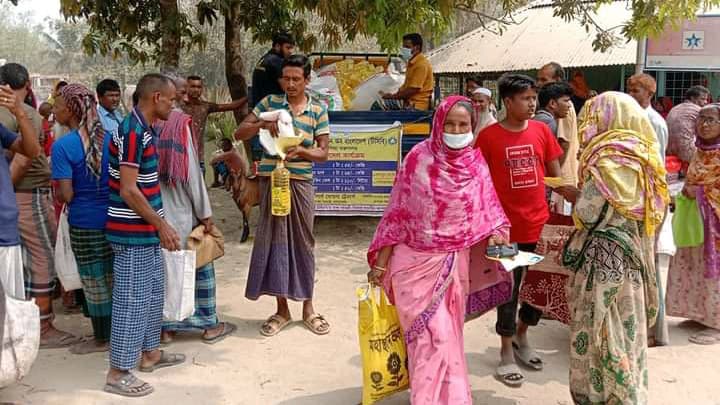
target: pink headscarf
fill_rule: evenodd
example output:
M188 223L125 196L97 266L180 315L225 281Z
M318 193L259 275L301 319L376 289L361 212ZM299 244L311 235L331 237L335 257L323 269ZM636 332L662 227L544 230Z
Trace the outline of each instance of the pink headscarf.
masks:
M377 229L367 255L370 266L374 265L379 251L384 247L405 244L414 250L437 253L449 253L469 248L493 235L507 235L510 224L502 208L491 180L489 169L479 149L471 147L460 150L449 149L443 142L444 124L449 111L459 102L471 102L465 96L450 96L441 103L435 113L431 137L413 148L404 161L396 176L389 204Z

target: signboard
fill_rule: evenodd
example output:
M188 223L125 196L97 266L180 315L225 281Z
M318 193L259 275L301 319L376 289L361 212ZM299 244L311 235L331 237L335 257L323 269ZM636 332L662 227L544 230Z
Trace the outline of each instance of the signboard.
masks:
M313 169L316 210L316 215L335 216L382 216L384 210L387 205L397 169L401 159L402 124L398 122L391 125L372 125L358 124L330 125L331 131L328 162L316 163Z
M694 71L713 70L720 70L720 15L701 15L694 21L685 21L678 30L667 29L656 39L648 38L646 48L646 70L690 70Z

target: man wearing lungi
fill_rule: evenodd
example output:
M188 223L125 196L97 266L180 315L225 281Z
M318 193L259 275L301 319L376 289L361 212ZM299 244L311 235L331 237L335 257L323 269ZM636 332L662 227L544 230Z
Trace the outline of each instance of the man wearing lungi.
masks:
M323 316L315 313L313 305L313 292L315 268L313 227L315 210L312 170L313 162L325 162L328 156L329 130L328 114L325 107L305 93L311 70L308 58L302 55L294 55L283 61L281 83L286 95L270 95L260 101L242 123L235 134L238 140L249 140L261 129L266 129L277 137L277 123L259 119L261 113L281 109L287 110L293 118L294 133L305 138L299 146L288 151L285 166L291 174L291 213L285 217L271 216L271 191L270 176L279 161L278 157L265 153L259 167L260 216L249 271L246 293L247 299L256 300L262 295L276 296L278 309L262 326L260 332L265 336L274 336L291 322L288 300L303 301L303 322L309 330L319 335L326 335L331 327Z
M0 284L4 285L4 289L7 294L17 299L24 299L24 292L21 285L11 285L11 278L14 274L22 272L22 257L18 227L18 210L8 162L5 156L6 151L23 155L31 159L41 155L41 147L31 121L22 105L22 101L9 85L4 84L0 86L0 107L8 110L16 119L21 137L7 129L4 125L0 124ZM5 318L3 313L3 322Z
M180 249L180 240L175 230L165 221L158 176L157 136L151 125L158 119L167 120L174 105L176 94L175 85L168 77L158 74L147 74L139 81L136 92L139 103L121 123L109 146L110 195L106 231L114 252L110 355L110 367L106 380L105 391L123 396L136 397L148 395L155 389L129 372L139 364L140 372L151 372L158 368L173 366L184 362L186 356L159 351L164 295L164 264L161 247L173 251Z
M53 325L54 315L52 304L53 294L56 288L56 274L54 260L54 251L57 223L55 213L50 194L50 169L46 153L42 149L39 155L32 159L19 155L14 156L10 165L10 172L19 214L18 227L24 260L23 263L26 298L34 299L39 309L41 330L40 348L49 349L67 347L78 342L78 338L69 333L59 330ZM16 63L8 63L0 68L0 81L10 86L18 99L25 100L28 95L30 87L30 75L25 67ZM35 137L42 143L42 118L32 106L22 102L23 114L30 119ZM6 108L0 107L0 123L12 132L18 132L20 128L19 120Z

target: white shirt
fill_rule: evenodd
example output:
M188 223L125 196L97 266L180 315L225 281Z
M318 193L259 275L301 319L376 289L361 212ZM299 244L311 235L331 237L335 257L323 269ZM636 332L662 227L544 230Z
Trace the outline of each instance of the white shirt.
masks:
M655 131L659 145L659 149L661 160L664 165L666 151L668 142L669 134L668 128L664 118L654 109L650 105L646 110L649 119Z

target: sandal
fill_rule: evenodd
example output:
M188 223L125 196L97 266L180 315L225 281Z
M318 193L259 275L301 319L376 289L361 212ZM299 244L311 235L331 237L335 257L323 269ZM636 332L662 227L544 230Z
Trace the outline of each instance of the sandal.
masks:
M286 319L276 313L267 319L260 328L260 332L263 336L270 337L277 335L283 329L290 324L292 318Z
M525 378L517 364L511 363L513 364L499 365L496 369L496 378L497 378L506 385L510 387L519 387L525 382Z
M237 329L236 325L229 322L221 322L220 325L222 325L222 331L217 335L211 338L206 338L204 334L201 342L208 344L214 344L219 342L223 340L227 337L234 333Z
M691 336L690 336L688 340L693 343L701 345L712 345L720 343L720 330L710 329L706 329Z
M514 353L517 359L525 366L533 370L538 371L542 370L544 366L542 359L538 355L535 350L530 347L520 347L519 344L514 341L512 343Z
M145 382L139 379L134 375L129 373L117 382L115 383L107 383L104 387L105 392L127 397L142 397L150 394L155 390L152 386Z
M327 335L330 331L330 325L322 315L316 314L312 314L311 316L304 320L304 324L309 330L317 335Z
M53 328L46 334L50 336L45 339L41 336L39 349L49 349L66 348L74 345L80 342L82 339L67 332L64 332Z
M150 366L139 366L138 370L145 373L149 373L153 372L158 369L163 368L175 366L184 363L187 357L183 354L175 353L167 353L162 349L160 358L157 362Z
M109 341L99 345L98 342L93 338L85 339L78 343L70 347L69 351L73 354L78 355L84 355L94 353L106 352L109 351Z

